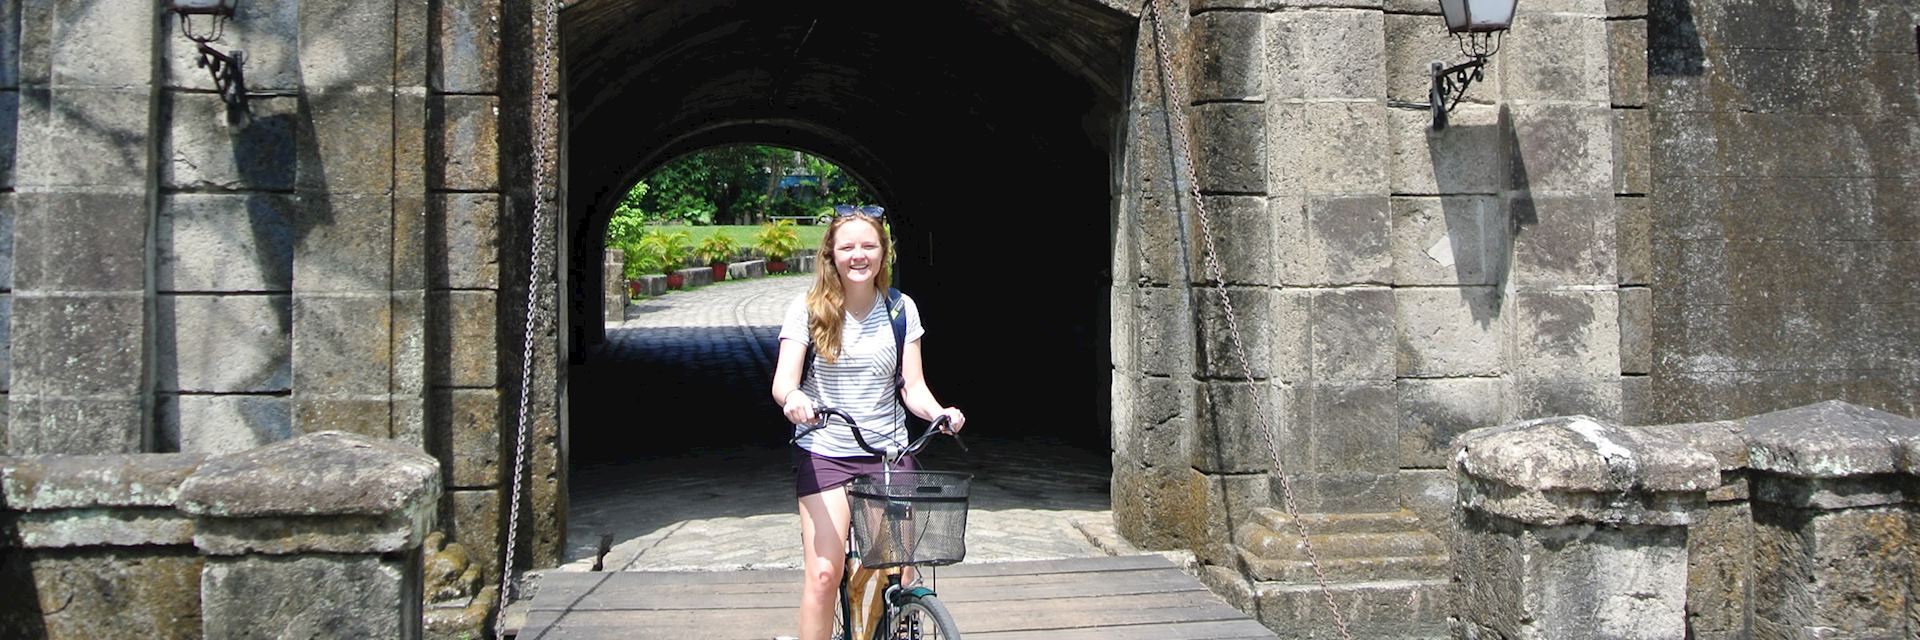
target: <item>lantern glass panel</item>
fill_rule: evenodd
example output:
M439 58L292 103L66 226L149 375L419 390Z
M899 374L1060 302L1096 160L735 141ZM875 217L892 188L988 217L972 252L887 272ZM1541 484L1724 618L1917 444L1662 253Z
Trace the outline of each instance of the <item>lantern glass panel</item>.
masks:
M1480 32L1499 31L1507 29L1513 17L1517 0L1441 0L1441 6L1449 32Z

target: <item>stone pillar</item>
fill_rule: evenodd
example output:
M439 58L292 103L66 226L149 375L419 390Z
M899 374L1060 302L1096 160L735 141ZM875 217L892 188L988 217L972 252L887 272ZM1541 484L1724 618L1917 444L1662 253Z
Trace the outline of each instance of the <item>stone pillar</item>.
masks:
M182 482L203 462L199 454L148 454L111 456L45 456L0 459L0 527L9 533L0 537L0 633L0 638L159 638L188 640L202 637L198 584L204 561L192 547L193 520L172 508Z
M199 580L205 638L308 637L419 638L422 634L421 544L433 524L441 489L438 464L429 456L400 443L341 432L320 432L208 461L179 488L179 510L195 517L194 543L207 558Z
M624 274L624 252L618 248L606 250L602 271L605 280L603 308L605 322L619 322L625 319L624 309L628 301L629 291Z
M1706 493L1707 505L1688 527L1687 624L1688 637L1700 640L1732 640L1749 638L1751 633L1754 544L1754 525L1750 501L1749 450L1741 421L1716 422L1635 427L1635 429L1712 454L1719 466L1720 484Z
M1457 479L1460 504L1453 558L1456 586L1454 600L1455 638L1685 638L1689 528L1704 505L1706 492L1720 485L1719 466L1712 455L1652 434L1622 429L1582 416L1543 419L1465 432L1456 442L1451 467Z
M1754 559L1753 636L1765 638L1822 637L1913 637L1913 584L1916 562L1911 535L1915 511L1907 499L1914 477L1913 443L1920 438L1920 421L1836 401L1831 401L1752 417L1746 420L1753 476Z
M18 152L9 172L12 270L0 306L11 327L4 451L16 455L47 453L84 454L130 453L144 450L151 439L150 375L151 258L147 241L153 225L153 162L149 145L153 103L155 22L162 14L152 3L10 2L8 52L17 52L17 72L0 79L9 90L0 106L18 125L8 134L7 155Z

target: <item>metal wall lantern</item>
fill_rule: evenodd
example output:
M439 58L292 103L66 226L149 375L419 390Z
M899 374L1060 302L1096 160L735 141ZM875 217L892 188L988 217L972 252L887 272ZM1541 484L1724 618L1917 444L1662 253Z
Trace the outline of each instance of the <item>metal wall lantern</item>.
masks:
M166 0L167 9L178 15L181 34L197 44L199 56L197 66L208 69L223 100L231 105L240 106L246 99L242 71L244 52L237 49L224 53L209 45L223 36L226 24L236 13L238 0Z
M1468 61L1450 67L1439 61L1432 61L1430 68L1431 81L1429 104L1433 118L1433 130L1444 129L1447 124L1447 114L1456 106L1470 84L1483 79L1486 60L1498 51L1498 37L1509 28L1516 10L1517 0L1439 0L1449 33L1453 34Z

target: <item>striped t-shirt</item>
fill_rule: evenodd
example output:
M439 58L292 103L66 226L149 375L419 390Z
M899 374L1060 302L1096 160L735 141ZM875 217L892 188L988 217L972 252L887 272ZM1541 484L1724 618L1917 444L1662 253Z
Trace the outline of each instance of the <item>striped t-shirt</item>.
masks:
M854 418L869 445L883 449L889 444L902 447L906 445L905 412L899 398L899 384L895 379L898 357L884 292L880 293L869 311L857 320L850 311L843 316L842 353L836 362L828 363L817 351L799 389L816 404L840 409ZM848 427L835 417L828 426L802 437L796 444L812 452L828 457L851 457L872 455L859 447ZM805 346L811 343L805 293L789 304L779 337ZM904 344L918 340L923 333L916 305L903 293L898 304L906 319Z

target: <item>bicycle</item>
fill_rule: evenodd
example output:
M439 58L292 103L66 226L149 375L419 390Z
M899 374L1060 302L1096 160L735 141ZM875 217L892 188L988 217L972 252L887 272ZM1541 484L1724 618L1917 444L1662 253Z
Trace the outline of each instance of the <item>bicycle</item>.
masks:
M820 422L801 431L791 441L826 427L829 415L845 421L860 447L882 459L882 472L857 476L847 487L851 518L847 544L847 559L839 584L835 613L836 640L956 640L961 637L954 621L932 587L922 583L921 574L912 568L945 566L965 559L964 535L970 474L938 471L895 471L891 468L904 456L919 452L948 421L943 415L906 447L875 448L861 435L864 430L844 411L823 406L816 411ZM861 570L884 570L886 582L869 636L857 635L853 604L854 575ZM870 598L863 595L861 605L868 605ZM960 444L957 434L949 434Z

